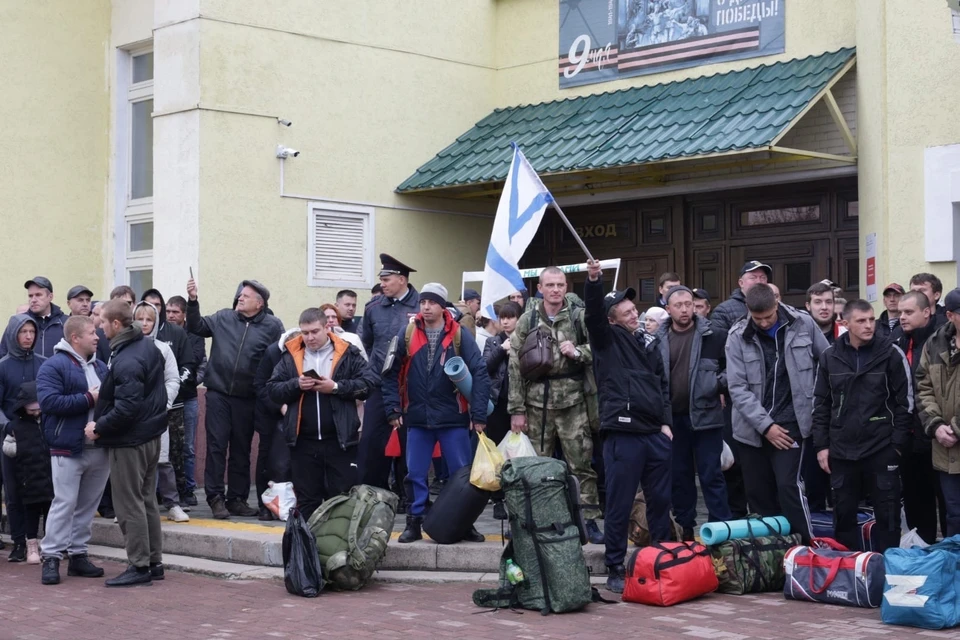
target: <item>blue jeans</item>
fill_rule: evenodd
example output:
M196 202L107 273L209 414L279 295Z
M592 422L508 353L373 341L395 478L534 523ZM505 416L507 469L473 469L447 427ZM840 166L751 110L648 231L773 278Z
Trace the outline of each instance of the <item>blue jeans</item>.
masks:
M440 441L441 453L451 477L463 467L471 463L471 443L468 429L463 427L433 429L417 427L407 427L407 443L406 458L408 470L407 478L413 489L413 501L407 513L412 516L423 516L429 495L429 490L427 481L429 468L432 462L432 455L436 442Z
M673 414L672 503L677 522L683 529L694 529L696 522L697 488L694 476L699 476L700 486L709 515L711 522L732 520L732 516L727 497L726 486L720 462L723 445L723 434L721 428L699 431L694 431L688 414Z
M195 471L195 461L196 437L198 422L198 399L195 397L184 401L184 431L185 435L184 454L184 472L186 476L186 484L188 492L192 492L196 490Z

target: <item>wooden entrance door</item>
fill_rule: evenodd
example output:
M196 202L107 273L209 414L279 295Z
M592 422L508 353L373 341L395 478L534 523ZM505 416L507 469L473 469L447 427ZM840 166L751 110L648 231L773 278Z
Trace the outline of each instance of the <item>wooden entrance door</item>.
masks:
M641 312L656 304L658 299L658 283L660 275L667 271L673 270L673 259L671 254L662 254L648 257L625 260L621 270L621 281L625 280L622 274L626 273L625 286L632 287L637 291L636 305Z

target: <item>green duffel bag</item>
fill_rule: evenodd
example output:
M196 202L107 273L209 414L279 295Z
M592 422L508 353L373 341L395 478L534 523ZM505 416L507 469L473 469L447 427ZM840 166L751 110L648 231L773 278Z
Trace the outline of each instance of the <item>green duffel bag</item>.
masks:
M751 593L782 591L785 583L784 556L789 549L801 544L801 536L797 534L732 539L710 547L711 554L719 583L718 592L739 595Z
M393 527L399 498L390 491L366 485L356 485L348 492L325 501L310 517L308 525L316 539L316 544L324 579L327 587L339 590L357 590L365 586L385 554Z
M474 603L485 608L518 607L539 611L543 614L575 611L599 599L599 593L591 587L589 574L582 548L584 541L579 524L579 502L577 485L564 462L544 457L522 457L508 460L501 470L501 484L510 518L512 539L501 555L498 589L479 589L472 594ZM514 587L506 578L506 562L510 558L524 573L524 581Z

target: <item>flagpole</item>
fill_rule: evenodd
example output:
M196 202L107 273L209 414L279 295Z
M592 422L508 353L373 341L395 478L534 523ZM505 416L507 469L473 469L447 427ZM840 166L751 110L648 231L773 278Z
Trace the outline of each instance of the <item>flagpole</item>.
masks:
M594 259L577 232L570 222L567 217L557 203L555 199L551 199L551 205L559 215L580 247L586 255L589 261L593 261Z

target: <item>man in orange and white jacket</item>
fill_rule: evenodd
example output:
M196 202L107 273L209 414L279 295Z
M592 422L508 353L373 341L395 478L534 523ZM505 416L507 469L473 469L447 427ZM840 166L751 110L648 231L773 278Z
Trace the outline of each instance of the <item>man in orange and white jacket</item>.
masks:
M358 482L356 461L360 424L356 401L365 399L375 382L369 376L366 360L360 350L327 329L325 316L319 309L309 308L302 312L299 320L300 334L291 338L285 345L285 351L266 386L272 401L286 406L283 429L287 444L291 447L291 473L299 509L306 520L324 500L348 490Z

